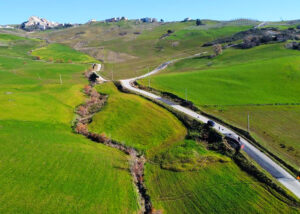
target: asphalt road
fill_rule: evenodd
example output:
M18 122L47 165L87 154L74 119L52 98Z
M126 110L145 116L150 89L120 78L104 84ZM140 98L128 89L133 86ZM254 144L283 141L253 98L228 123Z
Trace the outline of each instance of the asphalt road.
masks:
M263 168L267 171L274 177L283 185L293 193L300 199L300 183L291 175L279 165L259 150L255 147L249 142L241 136L224 126L216 122L214 128L215 129L225 135L230 134L237 139L239 137L241 142L244 146L244 151L255 161ZM136 80L144 78L154 74L164 69L176 60L174 60L163 64L151 72L148 73L139 77L134 78L120 81L123 87L129 90L147 97L156 100L160 101L179 111L184 113L206 124L210 119L191 110L174 103L171 101L163 98L156 95L140 89L133 87L132 84Z

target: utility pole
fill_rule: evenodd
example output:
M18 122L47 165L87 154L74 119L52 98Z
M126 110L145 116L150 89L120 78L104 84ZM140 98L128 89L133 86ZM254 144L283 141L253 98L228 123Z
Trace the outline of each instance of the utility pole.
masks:
M250 116L248 112L247 123L248 134L249 132L250 134Z
M112 66L112 82L114 79L114 63Z
M188 93L187 89L185 89L185 94L186 100L187 102L187 93Z
M62 79L62 77L60 73L60 84L62 85L63 84Z

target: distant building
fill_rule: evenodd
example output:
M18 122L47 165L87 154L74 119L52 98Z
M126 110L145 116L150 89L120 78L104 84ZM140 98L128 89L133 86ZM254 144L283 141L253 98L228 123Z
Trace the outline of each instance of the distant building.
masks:
M87 22L89 23L95 23L96 21L96 19L92 19Z
M108 19L105 20L105 22L115 22L124 21L128 21L128 18L123 16L124 17L115 17Z
M187 22L192 20L192 19L188 17L189 18L185 18L183 21L183 22Z
M149 23L153 22L157 22L159 21L155 18L151 18L148 17L140 19L142 21L140 22Z
M151 23L152 22L152 18L151 18L145 17L147 18L142 18L141 21L145 23Z

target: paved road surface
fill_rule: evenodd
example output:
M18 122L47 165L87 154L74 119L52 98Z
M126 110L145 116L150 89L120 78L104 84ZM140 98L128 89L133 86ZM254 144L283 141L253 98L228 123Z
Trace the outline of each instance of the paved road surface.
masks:
M267 22L263 22L261 23L254 28L257 28L263 27L268 24Z
M249 156L274 177L282 184L299 198L300 198L300 183L296 179L280 166L259 150L250 143L245 139L226 127L216 122L216 124L214 128L218 131L225 135L226 134L230 134L236 138L240 137L241 142L244 146L244 150ZM187 108L181 106L161 97L143 90L133 87L132 84L135 80L141 79L154 74L164 69L176 60L174 60L163 64L156 69L149 73L135 78L120 81L122 86L129 90L137 93L152 99L160 101L172 107L172 108L184 113L206 124L209 118L208 118L193 111Z

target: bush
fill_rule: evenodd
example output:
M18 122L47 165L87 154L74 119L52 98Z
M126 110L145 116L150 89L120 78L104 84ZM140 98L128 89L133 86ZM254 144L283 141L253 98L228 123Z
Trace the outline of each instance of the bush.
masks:
M59 63L64 63L64 60L62 59L56 59L56 61L54 62Z
M83 106L79 106L78 110L77 108L77 113L81 116L83 117L87 115L88 114L88 110L87 107Z
M223 45L217 44L213 46L214 51L216 56L220 55L220 53L221 55L223 51L222 46Z
M87 125L80 122L78 122L76 126L75 130L78 134L82 134L86 136L88 135L88 132Z
M87 95L89 95L91 91L92 87L90 85L86 85L84 88L84 93Z

